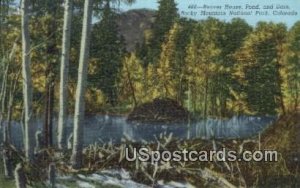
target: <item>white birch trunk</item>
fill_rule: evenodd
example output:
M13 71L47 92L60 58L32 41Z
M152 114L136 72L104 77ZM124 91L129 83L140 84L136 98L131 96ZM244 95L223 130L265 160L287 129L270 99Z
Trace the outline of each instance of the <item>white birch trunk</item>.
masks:
M25 134L24 143L26 159L29 161L32 161L34 156L33 143L32 143L34 135L31 133L33 133L32 128L32 85L30 65L30 44L29 37L28 16L28 0L22 0L21 7L21 13L22 21L21 19L22 45L22 65L23 87L23 93L25 114L25 119L24 123L25 129Z
M88 67L89 50L91 29L92 9L93 0L85 0L84 10L83 25L82 35L81 42L81 47L79 63L78 76L78 80L76 94L75 108L74 117L73 143L72 157L71 158L72 166L74 169L78 169L82 167L82 158L83 136L83 127L84 119L85 105L85 101L84 96L85 98L86 83Z
M28 187L26 185L26 178L23 165L20 163L18 164L17 165L15 171L15 178L16 188L24 188ZM21 0L23 1L25 0Z
M71 26L72 14L72 0L65 0L64 21L63 31L62 48L61 62L60 77L60 89L59 110L58 132L58 148L61 149L65 149L66 147L66 134L65 127L67 123L67 117L68 91L68 81L69 65L70 43Z

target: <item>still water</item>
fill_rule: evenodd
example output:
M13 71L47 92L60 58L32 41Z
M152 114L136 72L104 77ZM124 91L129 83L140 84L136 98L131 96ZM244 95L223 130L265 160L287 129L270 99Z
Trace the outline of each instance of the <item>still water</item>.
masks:
M191 139L195 138L210 139L215 138L219 139L242 138L247 138L258 134L261 132L276 120L276 117L270 117L244 116L234 117L230 119L210 119L198 121L190 124L176 124L166 125L162 124L152 125L154 124L148 125L147 124L141 125L131 124L126 122L126 117L118 116L110 116L96 115L98 116L86 117L84 127L84 143L85 145L97 143L103 143L112 141L114 143L120 143L123 138L138 142L145 141L149 142L154 141L162 134L168 135L172 133L173 137L180 139ZM21 124L17 122L13 122L12 127L12 141L15 146L22 147L23 142L22 139L22 131ZM67 124L67 135L71 134L73 130L73 119L70 117ZM35 131L42 130L43 120L36 120L34 123ZM56 126L53 128L53 135L56 136ZM53 125L57 125L57 120L55 119Z

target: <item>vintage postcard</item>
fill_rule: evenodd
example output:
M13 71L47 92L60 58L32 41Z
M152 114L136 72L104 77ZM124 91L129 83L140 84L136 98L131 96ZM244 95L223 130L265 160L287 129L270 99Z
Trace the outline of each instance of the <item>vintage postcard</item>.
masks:
M256 187L263 188L300 187L300 0L0 0L0 188L150 188Z

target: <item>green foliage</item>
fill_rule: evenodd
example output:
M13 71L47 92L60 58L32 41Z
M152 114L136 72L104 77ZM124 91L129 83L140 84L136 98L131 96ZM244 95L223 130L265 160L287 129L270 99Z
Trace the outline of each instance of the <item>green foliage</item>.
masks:
M162 96L160 97L177 99L178 94L178 90L180 82L180 71L180 65L176 57L176 43L178 36L179 31L180 33L180 25L176 22L170 31L169 30L168 38L165 43L162 44L162 49L157 70L159 79L158 86L161 90L162 92Z
M300 105L300 22L297 22L291 29L288 36L288 44L286 60L286 70L285 74L286 78L285 88L286 96L286 102L289 107L294 110Z
M162 50L161 46L163 42L167 39L167 35L170 29L172 28L175 21L179 19L179 16L177 6L174 0L159 0L159 7L157 12L155 16L155 21L153 24L152 34L149 42L149 46L147 56L146 64L153 63L157 63L159 57Z
M192 100L193 108L194 112L198 111L205 117L210 114L211 115L216 115L217 95L216 97L218 84L216 78L222 68L220 64L220 59L221 49L218 43L219 42L218 37L222 31L222 23L215 19L211 18L206 21L197 24L193 33L191 41L187 48L186 67L186 74L189 86L193 94L189 100Z
M240 76L243 77L242 84L247 96L247 103L251 111L257 114L275 114L277 109L282 108L283 96L281 89L283 81L283 78L280 72L281 71L283 54L283 48L285 41L286 29L284 25L271 23L260 22L252 33L247 38L242 48L237 52L236 57L239 63L236 65L241 67L242 71Z
M153 39L154 39L153 43L160 44L165 41L165 36L169 31L172 27L174 23L179 16L177 12L178 10L176 6L177 6L174 0L159 0L159 7L155 17L156 18L155 21L153 31Z
M108 99L110 104L114 105L117 99L117 91L118 75L120 71L122 63L122 59L125 51L124 39L118 34L118 27L116 21L116 14L111 9L108 2L105 7L103 11L102 19L99 23L95 24L93 30L92 34L91 53L91 57L96 60L97 64L95 68L97 70L90 77L89 82L94 86L101 89L105 95Z
M131 107L134 107L141 103L145 102L147 92L145 90L145 72L142 66L141 62L134 53L133 53L128 56L127 55L123 61L123 63L122 70L120 76L121 76L120 81L120 101L131 104Z
M90 113L97 112L105 108L128 109L158 97L166 97L173 98L198 115L205 117L226 117L238 114L268 114L283 113L287 110L293 110L299 107L300 81L300 53L300 23L298 22L288 31L285 25L272 23L260 22L254 29L240 18L235 18L230 22L224 22L214 18L198 21L180 18L174 0L159 0L159 9L156 14L152 29L146 30L143 41L137 45L135 53L129 55L125 51L124 38L119 33L116 11L108 5L120 2L117 0L97 0L94 4L94 15L101 20L93 25L88 85L86 97ZM53 76L58 74L62 27L62 12L61 1L48 1L34 0L31 6L33 12L30 24L30 34L32 46L31 54L34 92L34 107L39 114L43 108L42 100L45 92L45 84L49 77L45 73L49 64ZM75 95L75 90L77 75L82 19L82 1L74 1L74 6L72 23L69 90L71 97ZM1 28L1 59L7 59L14 42L20 34L20 15L5 14L9 7L6 3L0 10ZM21 58L20 53L21 46L18 42L14 64L9 71L9 81L13 78L19 68ZM15 114L20 114L22 107L21 81L19 82L16 94L16 101ZM1 75L5 69L5 63L0 63ZM72 111L74 101L70 100L70 111ZM58 90L54 95L58 97ZM56 85L59 79L55 79ZM4 3L10 1L0 1Z
M62 13L62 6L61 6L63 2L60 0L31 0L30 3L32 12L37 16L42 16L46 14L56 14L58 12Z
M0 3L0 32L1 30L0 39L0 57L1 57L6 54L7 46L4 44L6 43L4 38L6 37L4 36L8 34L8 30L7 27L9 27L9 17L10 13L12 10L11 6L10 6L13 1L14 0L1 0Z
M218 87L220 102L220 115L225 117L231 114L235 114L244 112L244 114L247 109L247 105L243 101L244 96L243 95L243 90L242 86L234 76L233 76L235 72L234 67L238 62L233 56L236 51L241 48L243 44L245 39L252 31L252 27L247 24L243 19L238 18L234 18L231 22L224 24L224 31L223 36L220 37L220 44L222 49L221 56L222 57L221 62L222 67L223 65L223 70L218 76L218 83L219 81Z

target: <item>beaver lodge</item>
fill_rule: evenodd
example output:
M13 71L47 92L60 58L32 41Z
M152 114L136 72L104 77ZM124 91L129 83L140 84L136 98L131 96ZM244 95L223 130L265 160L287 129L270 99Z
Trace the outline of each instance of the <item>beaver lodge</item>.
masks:
M137 107L129 114L127 118L127 122L135 123L156 124L162 123L166 124L175 123L181 123L188 122L189 116L189 112L176 101L172 99L164 98L166 99L162 99L156 98L158 99L155 99L151 102L145 103Z

